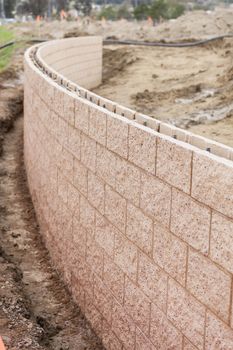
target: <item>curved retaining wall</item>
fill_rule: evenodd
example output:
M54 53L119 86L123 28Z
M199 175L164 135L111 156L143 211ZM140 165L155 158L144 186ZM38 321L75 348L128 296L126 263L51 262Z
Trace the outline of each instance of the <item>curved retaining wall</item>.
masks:
M88 89L101 81L101 58L97 64L98 78L78 56L84 57L95 47L96 56L101 57L101 42L99 38L79 38L44 44L30 49L25 56L25 162L30 190L43 236L55 266L61 273L74 298L80 306L107 349L115 350L122 349L153 350L157 349L192 350L197 349L220 350L233 350L232 275L233 269L233 174L232 149L159 122L136 113L93 94L68 80L63 69L71 51L81 66L71 59L77 72L73 80L80 81ZM57 60L58 47L62 59ZM207 147L210 152L201 149Z

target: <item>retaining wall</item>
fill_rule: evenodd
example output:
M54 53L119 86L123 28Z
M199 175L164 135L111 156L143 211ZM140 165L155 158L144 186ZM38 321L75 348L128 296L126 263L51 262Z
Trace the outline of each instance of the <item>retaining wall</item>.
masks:
M232 149L159 122L101 98L74 84L55 71L65 72L60 60L56 60L58 47L61 57L66 57L62 49L64 42L69 53L75 42L74 52L77 57L77 74L74 81L81 81L84 86L90 88L100 82L101 58L97 65L98 78L92 76L84 61L79 68L79 56L91 51L94 46L97 56L101 57L100 38L83 38L45 44L30 49L25 56L25 126L24 130L25 162L30 190L43 236L54 264L61 274L72 294L107 349L115 350L122 349L153 350L157 349L192 350L196 349L233 350L233 311L232 300L233 248L233 174ZM86 84L85 75L90 78Z

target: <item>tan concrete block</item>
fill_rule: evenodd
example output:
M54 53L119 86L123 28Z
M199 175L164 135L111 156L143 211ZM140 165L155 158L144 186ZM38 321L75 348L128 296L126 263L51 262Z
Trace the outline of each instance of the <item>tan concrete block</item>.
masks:
M132 320L126 313L124 309L119 303L115 301L113 304L112 324L112 328L117 336L123 344L124 348L125 349L130 350L134 349L135 343L135 325Z
M67 181L63 174L59 171L58 172L58 195L62 201L66 204L68 200L68 188Z
M74 164L73 179L73 183L76 188L83 194L86 196L87 196L87 192L88 184L87 179L88 173L86 167L79 162L78 160L74 159Z
M80 196L80 222L83 227L93 236L95 232L95 210L89 203L84 196Z
M104 183L95 175L92 172L88 171L88 201L97 209L102 213L104 213L104 198L105 190Z
M167 313L168 317L177 328L199 349L203 349L204 339L205 310L204 306L203 306L195 299L183 288L171 279L169 279L168 300L168 306Z
M233 169L232 162L219 158L209 155L204 155L201 153L197 153L199 154L194 154L193 163L193 172L192 179L193 177L192 188L192 196L204 203L208 205L226 215L233 218Z
M157 178L148 175L142 174L141 177L141 201L140 206L144 212L165 226L169 225L170 214L171 196L171 187L163 182Z
M103 111L98 110L96 107L90 107L90 111L89 130L89 136L99 143L105 146L106 145L107 127L107 113Z
M217 213L212 212L212 217L211 234L210 247L210 254L211 258L219 264L233 274L233 222L222 216Z
M97 175L108 184L112 186L115 186L116 168L116 157L114 154L103 147L97 144L97 162L96 167Z
M81 136L81 161L86 167L94 172L95 172L96 168L96 142L90 138L83 134Z
M113 350L122 350L122 345L121 343L116 336L109 325L105 320L103 320L102 339L103 345L104 345L106 349Z
M83 101L81 98L76 98L75 101L75 127L86 134L88 134L89 126L89 105L84 102Z
M93 300L86 292L85 295L85 316L90 323L95 333L99 336L101 336L102 332L102 326L103 318L101 314L94 305Z
M107 119L107 148L112 151L116 153L124 158L128 158L128 123L123 119L125 118L115 117L112 113Z
M142 293L140 289L127 278L125 280L125 287L124 306L126 313L131 316L134 321L137 325L144 333L148 335L149 333L150 311L150 302L148 298Z
M136 328L136 350L157 350L146 336L141 332L139 328Z
M97 274L101 279L103 275L103 258L104 260L103 252L102 248L95 242L93 236L91 235L87 232L87 239L86 246L87 244L86 251L86 261L95 274Z
M177 190L173 189L172 192L172 201L171 224L171 231L178 236L187 242L188 244L202 252L203 254L207 254L209 250L209 242L210 220L210 210L204 206L198 203L187 195Z
M223 320L228 321L229 313L230 300L231 286L231 280L230 276L225 273L221 270L213 263L204 257L193 251L189 252L188 270L187 283L187 287L196 298L209 307L213 311L219 315Z
M190 342L186 339L184 337L184 350L196 350L197 348Z
M147 171L155 175L156 148L156 138L155 134L148 132L148 130L142 126L135 126L131 125L129 129L129 160L138 166Z
M63 117L64 107L64 90L59 87L58 87L54 89L54 100L52 106L53 109L59 116Z
M114 262L125 272L128 277L135 281L136 280L137 268L137 250L134 244L133 244L126 239L122 234L119 233L115 235L115 249Z
M81 138L80 131L76 129L72 126L69 126L68 129L68 139L67 146L69 151L73 154L76 159L80 160L81 158Z
M154 241L153 258L156 264L162 268L176 280L184 285L185 281L186 264L187 248L185 244L179 240L174 236L166 229L162 226L155 222L154 227Z
M94 299L94 304L101 314L109 324L111 324L112 312L112 296L110 292L108 290L106 286L99 277L95 276L94 277L94 296L93 301Z
M80 225L80 221L79 221L75 218L73 218L73 237L72 241L75 253L84 260L86 253L86 240L87 234L85 228ZM73 257L75 262L77 261L77 257Z
M60 161L59 163L60 169L65 176L69 179L71 180L73 176L74 159L72 154L69 152L64 148L63 148L61 153L60 156Z
M142 211L129 203L128 202L127 209L127 219L126 234L128 238L132 241L147 254L151 255L152 253L152 248L153 228L153 224L152 219L144 215Z
M114 250L114 237L117 230L114 226L109 223L105 218L96 212L96 227L95 238L98 243L105 251L105 252L113 258Z
M233 330L217 318L212 313L208 312L207 311L206 333L206 349L223 350L232 350L233 348Z
M122 270L117 266L109 256L105 254L104 257L104 267L103 278L104 282L112 292L115 297L118 301L119 303L123 304L124 288L124 274Z
M119 194L114 191L108 186L106 186L105 191L105 214L112 224L118 228L121 232L125 232L126 218L126 200L119 195Z
M139 206L140 194L140 170L122 158L117 157L116 164L116 180L115 187L117 191L118 192L125 198L129 200L136 205Z
M169 322L165 314L156 306L153 303L151 306L151 315L150 336L151 340L157 349L176 350L182 350L182 336L180 332Z
M79 192L77 190L73 185L68 182L67 184L68 188L68 207L71 212L72 216L73 214L79 221L79 212L80 206L79 202L80 198Z
M152 302L156 303L161 309L165 310L166 306L167 284L167 275L145 255L139 252L138 276L138 283L140 288Z
M163 139L158 137L157 142L157 153L156 174L159 178L185 192L188 193L190 192L191 178L191 166L192 152L183 146L178 145L178 142L174 142Z
M67 91L64 94L64 104L63 108L64 108L63 116L66 121L71 125L74 126L74 122L75 106L75 98L74 100L75 94L71 93Z

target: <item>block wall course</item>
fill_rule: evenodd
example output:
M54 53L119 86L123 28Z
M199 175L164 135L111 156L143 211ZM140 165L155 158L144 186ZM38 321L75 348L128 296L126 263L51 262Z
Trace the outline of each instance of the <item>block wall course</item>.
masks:
M205 139L201 140L191 134L141 115L79 87L80 91L68 91L39 71L26 53L25 64L26 73L25 92L25 121L24 132L25 162L30 190L43 236L54 263L81 309L102 341L107 350L229 350L233 348L233 280L232 207L233 170L232 162L201 150L187 142L204 146L209 145L220 155L230 154L229 150ZM60 48L54 43L39 46L39 54L49 65L55 62L59 69L66 68L64 59L71 53L78 53L81 47L83 51L77 75L89 77L84 83L93 87L101 79L85 72L91 62L83 63L91 51L96 50L101 58L101 40L97 38L63 40Z

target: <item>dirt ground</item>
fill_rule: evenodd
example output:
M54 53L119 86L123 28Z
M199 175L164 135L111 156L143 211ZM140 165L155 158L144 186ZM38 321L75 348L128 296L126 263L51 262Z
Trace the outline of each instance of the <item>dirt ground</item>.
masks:
M16 55L9 69L0 75L0 207L0 333L8 350L28 349L33 350L43 350L47 349L56 350L98 350L103 349L101 343L82 314L78 306L73 303L71 298L52 266L47 252L43 244L28 189L23 161L23 117L22 58L23 50L19 50Z
M233 146L233 38L218 41L203 47L179 48L141 47L127 47L123 46L113 47L105 47L104 52L103 84L94 91L100 95L120 103L131 108L160 120L168 122L179 127L188 129L194 132L226 144Z

